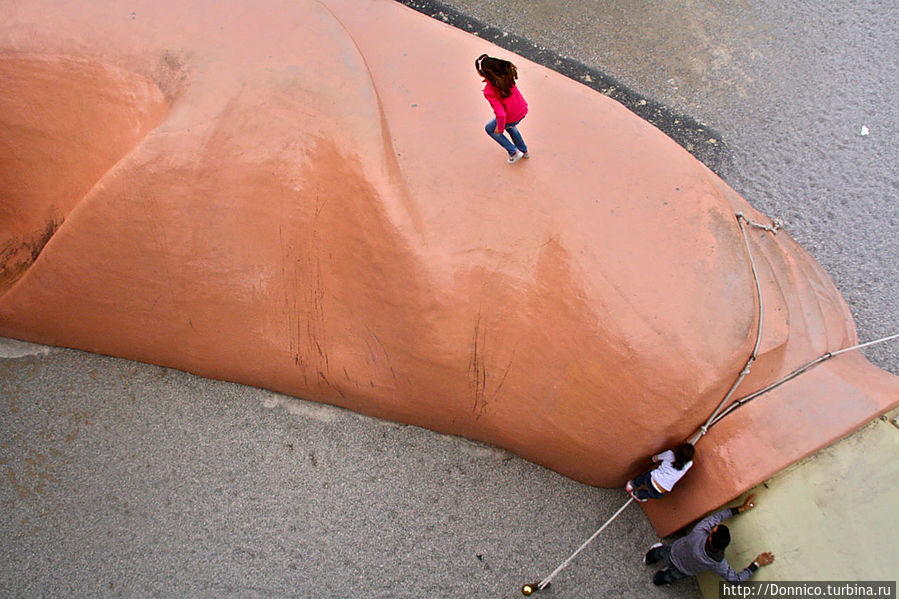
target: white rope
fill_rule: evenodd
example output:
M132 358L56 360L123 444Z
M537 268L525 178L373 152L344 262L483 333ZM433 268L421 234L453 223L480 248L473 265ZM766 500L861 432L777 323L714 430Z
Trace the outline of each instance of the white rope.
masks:
M832 352L831 351L830 356L835 356L846 352L891 340L894 339L899 338L899 333L897 333L892 335L875 340L853 346Z
M747 217L741 212L736 213L737 218L743 220L750 225L776 234L776 231L783 228L783 224L780 220L774 219L771 225L767 225L753 221Z
M740 213L736 213L747 252L756 288L758 303L758 324L755 346L750 356L735 382L713 413L688 441L693 444L706 434L710 427L741 406L755 398L798 376L818 364L842 353L898 338L899 333L886 337L839 350L826 353L766 387L736 401L725 409L724 407L742 381L749 372L759 350L762 332L764 306L760 283L753 255L750 248L743 221L752 226L775 234L783 225L775 220L771 226L754 222ZM585 548L636 499L630 497L626 503L620 508L576 550L549 575L537 584L536 590L541 590L548 586L555 577L570 564L581 551Z
M820 363L840 354L872 345L899 338L899 333L832 352L826 353L807 363L775 382L743 398L737 400L726 408L724 407L745 377L750 371L752 363L756 359L761 340L764 308L761 288L755 263L747 238L744 222L754 227L776 234L778 229L782 229L782 224L776 220L772 221L772 225L767 225L753 221L745 216L742 212L737 212L736 216L742 232L745 246L749 256L750 264L755 283L758 301L758 328L755 346L741 373L726 395L703 425L688 439L689 443L694 444L705 435L712 426L741 406L802 374Z
M899 333L832 352L828 352L809 362L801 366L787 375L763 388L747 396L736 401L711 421L706 428L710 427L738 408L759 396L772 390L777 387L802 374L813 367L837 355L850 351L876 344L899 338Z
M744 216L741 211L735 214L739 225L748 256L756 290L758 307L758 319L756 340L753 350L740 374L725 396L704 424L689 438L688 442L695 445L697 441L705 435L711 425L719 414L725 407L734 393L745 377L749 374L752 364L756 360L761 341L764 313L764 308L762 292L754 257L751 250L743 221L750 225L776 234L781 225L776 222L770 226L757 223Z
M569 565L579 553L593 541L611 522L615 520L618 515L634 501L634 497L630 497L626 503L620 508L588 539L567 559L563 562L548 576L541 581L537 586L537 590L542 590L553 580L555 576Z
M708 429L725 406L741 382L749 373L753 362L757 356L761 341L764 308L761 288L755 263L744 225L744 221L750 225L776 234L777 229L781 228L781 224L776 222L772 225L766 225L754 222L747 218L741 213L736 213L736 217L742 233L743 239L749 258L756 289L758 304L758 319L757 334L754 348L747 362L729 391L705 424L701 426L690 442L694 443L706 433ZM620 508L588 539L567 559L558 566L552 573L537 584L536 590L541 590L548 586L553 579L574 560L577 555L585 548L622 512L633 502L634 498L630 497L626 503Z

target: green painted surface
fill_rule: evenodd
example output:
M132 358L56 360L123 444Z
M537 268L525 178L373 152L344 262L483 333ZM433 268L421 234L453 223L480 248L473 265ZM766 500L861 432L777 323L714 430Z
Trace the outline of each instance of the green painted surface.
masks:
M727 552L728 561L736 569L743 568L763 551L772 551L776 557L774 563L759 570L752 580L790 581L895 580L899 574L899 542L897 538L897 515L899 511L899 431L897 425L899 410L894 410L849 436L787 469L755 489L757 508L729 520L733 540ZM702 594L707 599L718 598L718 577L705 572L699 577Z

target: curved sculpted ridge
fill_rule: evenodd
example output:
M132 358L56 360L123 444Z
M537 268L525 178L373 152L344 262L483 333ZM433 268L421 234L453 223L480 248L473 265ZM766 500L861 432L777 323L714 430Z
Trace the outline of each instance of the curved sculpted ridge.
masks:
M101 176L138 143L143 136L160 123L165 114L166 104L157 86L141 76L84 59L44 54L34 55L17 53L0 55L0 79L4 83L0 98L0 185L3 195L0 214L0 293L13 284L34 261L46 243L76 204Z
M54 92L39 80L43 65L56 64L54 88L78 89L88 112L104 101L116 107L104 123L72 111L63 146L54 146L58 130L23 138L2 166L5 199L32 223L4 230L4 240L39 227L48 206L58 206L53 235L0 291L0 334L131 358L276 390L496 444L592 485L619 485L652 453L684 439L702 424L732 384L756 341L756 290L734 211L765 220L705 167L659 132L610 99L524 59L515 59L532 110L525 127L535 158L510 168L481 128L488 115L471 62L480 52L503 54L491 45L386 0L267 1L214 7L137 2L124 13L117 3L83 0L46 10L41 1L0 5L9 17L0 27L1 62L23 77L16 92L45 99ZM845 354L737 411L704 437L692 475L652 518L660 531L672 530L891 407L899 396L899 382L855 355ZM766 307L760 358L740 390L751 392L828 350L857 341L848 309L826 274L787 234L750 231L759 267ZM38 127L45 113L24 111L0 121L4 140ZM33 203L32 185L44 199Z

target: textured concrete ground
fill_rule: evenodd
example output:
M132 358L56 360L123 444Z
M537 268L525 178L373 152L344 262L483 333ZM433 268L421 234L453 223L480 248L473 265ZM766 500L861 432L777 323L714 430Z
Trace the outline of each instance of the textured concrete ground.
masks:
M0 506L0 596L346 597L518 596L518 586L546 575L626 500L623 491L587 488L494 449L244 387L202 379L171 370L67 350L44 351L5 343L0 361ZM536 52L649 114L763 212L784 219L790 232L823 263L851 305L863 341L895 332L899 323L897 160L898 7L892 2L851 3L697 2L453 1L442 7L446 18L474 17L467 24L523 45L533 40ZM643 549L656 539L639 510L632 506L557 579L547 597L694 597L698 588L689 580L659 591L647 583L651 571L640 563ZM865 352L880 367L899 373L899 348L892 342Z
M55 351L0 361L2 427L0 501L0 596L251 597L520 597L519 586L546 576L627 499L623 491L590 488L495 449L413 427L377 421L353 413L237 385L207 380L177 371L69 350ZM668 590L655 589L649 581L650 570L641 564L642 551L656 540L641 511L632 505L557 580L547 597L696 597L696 584L690 581ZM16 355L9 344L3 355Z

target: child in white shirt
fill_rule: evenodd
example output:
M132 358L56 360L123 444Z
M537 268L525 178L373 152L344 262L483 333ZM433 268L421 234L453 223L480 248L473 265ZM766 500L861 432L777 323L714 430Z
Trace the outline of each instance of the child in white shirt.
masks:
M695 451L694 446L689 443L683 443L673 450L665 451L652 457L653 462L659 463L657 467L627 482L626 487L627 492L639 502L644 502L648 499L657 499L668 493L692 465L692 461Z

